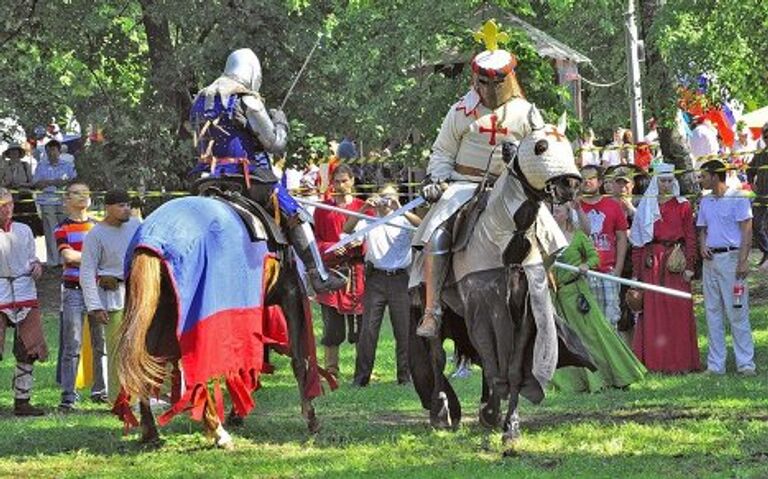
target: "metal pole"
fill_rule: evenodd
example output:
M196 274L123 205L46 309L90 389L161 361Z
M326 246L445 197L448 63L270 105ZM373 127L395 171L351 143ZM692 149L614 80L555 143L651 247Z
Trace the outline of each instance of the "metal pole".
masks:
M663 287L606 274L589 270L586 275L620 283L634 288L647 290L684 299L692 300L692 295L684 291ZM576 266L555 261L554 264L555 267L578 273L581 273L580 269Z
M630 104L631 128L635 142L643 141L644 136L643 104L639 62L638 39L638 32L636 23L635 6L635 0L628 0L628 9L625 15L627 57L628 78L630 94Z

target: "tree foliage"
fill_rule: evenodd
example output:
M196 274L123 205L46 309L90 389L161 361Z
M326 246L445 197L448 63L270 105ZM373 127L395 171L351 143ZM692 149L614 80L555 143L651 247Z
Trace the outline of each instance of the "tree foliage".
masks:
M184 124L192 95L219 74L227 54L235 48L250 47L261 57L264 75L262 92L269 106L278 106L320 33L324 39L285 107L296 133L290 149L300 157L322 149L324 141L351 135L368 150L389 147L415 158L427 150L448 107L469 88L469 71L451 77L418 67L441 61L449 51L469 56L480 48L471 41L473 14L483 2L468 0L458 2L297 0L273 1L214 0L210 1L124 0L41 2L34 0L2 0L0 7L14 13L5 19L0 32L0 107L18 118L29 129L53 117L62 118L70 108L84 125L103 127L106 142L89 148L79 159L81 170L92 176L93 181L113 184L175 187L183 183L184 173L194 161L189 135ZM520 78L529 97L553 113L562 109L562 99L554 84L554 72L548 60L540 58L523 35L514 32L510 47L520 58ZM528 0L489 2L518 14L532 13Z
M585 77L602 83L622 79L625 71L623 18L624 0L555 0L548 2L521 0L430 2L422 0L288 0L278 1L256 0L120 0L43 2L38 0L0 0L0 8L9 13L0 23L0 110L17 117L28 130L52 117L62 119L71 108L82 124L102 127L107 141L89 148L79 159L80 169L96 183L153 188L182 186L186 170L196 161L185 121L193 94L219 74L227 54L235 48L250 47L261 57L264 74L262 93L270 107L279 105L319 35L323 38L285 108L294 128L290 154L299 159L323 153L327 140L353 136L365 151L387 147L411 160L418 160L429 148L446 110L469 88L469 69L432 67L458 57L468 58L481 47L472 42L470 32L480 21L475 12L486 3L522 17L593 59L593 69L581 67ZM759 0L642 0L639 6L655 1L659 6L644 24L644 35L667 77L674 80L706 71L715 74L728 93L743 100L750 109L768 102L764 58L768 48L765 32L768 4ZM525 92L553 120L566 106L566 93L555 86L555 72L550 61L539 56L523 33L513 30L509 47L520 59L518 73ZM628 124L627 86L623 82L612 88L585 87L586 123L605 134L614 127ZM650 110L674 103L674 87L659 84L660 72L648 71L643 83Z

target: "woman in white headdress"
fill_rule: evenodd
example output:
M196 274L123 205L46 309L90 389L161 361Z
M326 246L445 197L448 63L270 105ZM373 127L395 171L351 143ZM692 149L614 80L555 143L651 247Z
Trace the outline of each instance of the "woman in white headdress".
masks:
M689 292L697 254L697 246L692 209L690 203L680 195L679 182L675 179L673 165L661 163L654 168L654 175L638 207L630 233L629 239L634 248L632 254L634 275L637 280L670 288ZM680 373L700 370L700 362L693 305L691 300L645 291L642 298L642 315L635 329L633 351L651 372ZM637 294L634 290L628 294Z

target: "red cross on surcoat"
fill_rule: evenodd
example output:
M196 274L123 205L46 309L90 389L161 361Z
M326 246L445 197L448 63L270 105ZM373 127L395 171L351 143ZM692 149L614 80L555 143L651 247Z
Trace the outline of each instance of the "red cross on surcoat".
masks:
M555 137L557 141L561 141L566 138L565 136L560 133L557 129L554 128L550 131L546 132L547 137L548 136L553 136Z
M493 146L496 144L496 133L507 134L509 129L497 127L498 118L495 114L491 114L491 128L480 127L479 130L480 133L490 133L490 137L489 144Z

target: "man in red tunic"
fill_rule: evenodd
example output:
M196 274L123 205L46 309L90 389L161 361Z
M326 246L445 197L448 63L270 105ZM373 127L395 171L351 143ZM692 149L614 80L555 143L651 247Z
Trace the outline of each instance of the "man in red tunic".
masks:
M314 213L315 233L319 247L323 254L323 262L330 267L338 270L349 278L347 287L335 291L317 294L317 300L321 305L324 330L321 342L324 348L326 370L338 378L339 372L339 347L345 337L345 328L349 325L349 342L356 342L357 326L362 315L364 284L363 248L361 242L356 242L325 254L328 248L340 240L344 224L348 217L344 214L317 208ZM332 178L333 196L323 203L355 212L361 211L366 202L353 196L354 176L350 166L341 164L334 170Z

